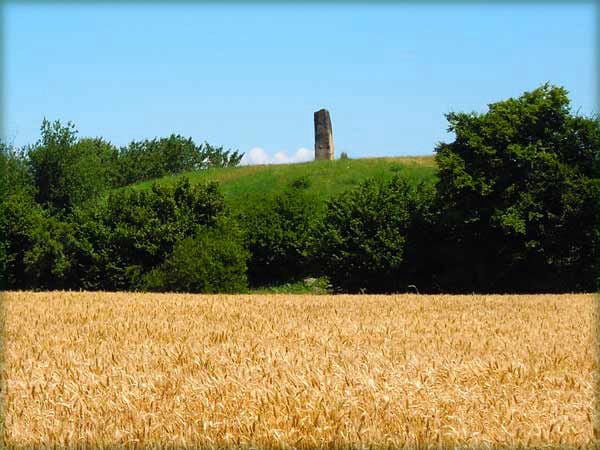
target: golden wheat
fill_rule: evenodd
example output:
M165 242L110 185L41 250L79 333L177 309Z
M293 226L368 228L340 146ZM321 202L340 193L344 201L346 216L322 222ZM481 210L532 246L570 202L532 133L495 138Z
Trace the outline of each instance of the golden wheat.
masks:
M598 363L596 348L597 299L592 295L490 296L328 296L176 295L113 293L21 293L4 293L4 364L2 372L2 397L5 423L2 435L5 447L136 448L387 448L498 447L520 445L528 447L587 448L595 442L594 415L595 375Z

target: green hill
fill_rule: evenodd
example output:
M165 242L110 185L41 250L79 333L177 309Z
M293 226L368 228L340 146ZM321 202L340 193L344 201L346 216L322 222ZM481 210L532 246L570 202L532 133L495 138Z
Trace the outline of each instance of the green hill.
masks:
M421 156L417 157L396 157L352 159L328 161L316 161L292 164L244 166L203 170L148 181L131 186L134 189L147 189L155 182L165 185L173 184L181 177L188 177L192 184L210 181L218 181L228 204L235 208L239 207L243 208L244 204L254 204L251 200L280 192L283 188L299 178L305 178L308 182L311 193L323 201L336 194L353 187L368 178L373 177L387 179L398 173L415 183L434 179L436 170L433 156Z

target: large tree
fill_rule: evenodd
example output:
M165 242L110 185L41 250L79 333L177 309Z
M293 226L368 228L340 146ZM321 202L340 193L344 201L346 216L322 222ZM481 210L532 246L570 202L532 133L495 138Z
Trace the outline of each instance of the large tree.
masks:
M599 178L600 120L572 114L567 92L564 88L546 84L519 97L491 104L487 113L448 113L449 130L456 134L455 142L438 144L436 158L439 169L438 198L444 221L444 242L440 248L440 258L445 264L442 285L455 290L482 291L556 291L593 290L598 269Z

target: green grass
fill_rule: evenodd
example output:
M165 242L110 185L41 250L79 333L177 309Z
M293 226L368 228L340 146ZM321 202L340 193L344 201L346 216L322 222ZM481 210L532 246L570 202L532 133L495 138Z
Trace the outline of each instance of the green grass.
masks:
M370 158L327 161L315 161L304 163L277 165L244 166L232 168L211 169L184 173L179 175L152 180L131 186L134 189L149 189L154 182L165 185L174 184L181 177L188 177L193 184L217 180L228 204L235 209L242 208L246 204L255 204L254 200L275 194L297 179L303 177L308 180L310 192L323 201L341 192L354 187L369 177L388 179L398 172L413 183L434 180L436 170L433 156L422 156L420 157L404 157Z

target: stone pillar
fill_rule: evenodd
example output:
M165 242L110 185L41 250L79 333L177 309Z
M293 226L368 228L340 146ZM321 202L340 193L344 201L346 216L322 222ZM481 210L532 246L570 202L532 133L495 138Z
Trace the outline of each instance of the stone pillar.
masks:
M326 109L322 109L314 113L315 139L315 160L334 160L334 146L331 122L329 113Z

